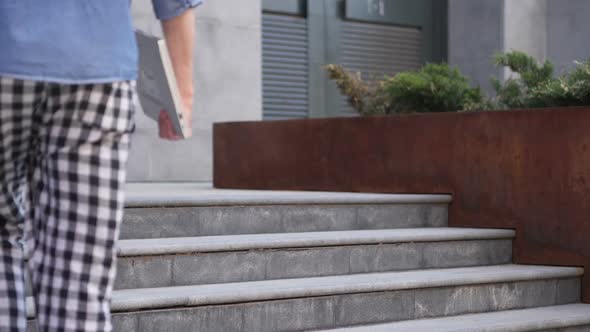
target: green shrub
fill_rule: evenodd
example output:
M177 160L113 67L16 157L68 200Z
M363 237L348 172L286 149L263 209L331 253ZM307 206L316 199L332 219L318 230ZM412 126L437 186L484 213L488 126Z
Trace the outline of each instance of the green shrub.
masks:
M376 87L370 85L361 78L361 73L355 73L348 71L339 65L330 64L325 67L330 79L335 81L336 84L341 91L347 98L348 102L355 111L362 115L366 115L379 114L378 108L382 108L380 106L375 104L377 89Z
M516 74L503 82L493 78L492 83L496 93L495 97L491 99L484 96L480 89L470 87L468 79L456 69L444 64L426 64L421 70L413 72L403 72L373 83L364 81L359 73L353 73L336 64L326 66L330 79L334 80L341 91L348 99L351 106L361 115L432 112L448 112L468 110L490 110L524 108L579 106L590 105L590 60L583 63L576 62L576 67L560 77L555 77L553 64L548 61L540 64L532 57L523 52L514 51L496 55L494 61L496 65L508 68Z
M525 53L517 51L507 53L497 55L494 60L497 65L506 67L516 73L516 77L509 78L503 83L493 79L493 83L497 96L492 102L494 108L503 109L526 108L555 107L577 106L590 105L590 60L584 63L576 63L576 68L560 77L555 77L553 65L548 61L541 64Z
M483 102L483 95L479 88L471 88L466 77L460 74L458 69L450 67L446 64L437 64L429 63L417 72L404 72L384 81L382 87L384 93L391 102L388 113L410 113L433 112L452 112L469 109Z
M352 73L337 65L330 65L326 66L330 79L334 80L341 91L347 97L350 104L360 115L426 112L447 112L477 108L477 107L486 103L479 88L471 88L468 81L456 68L452 68L445 64L430 64L425 65L420 71L400 73L393 77L386 77L381 81L371 84L362 80L360 73Z

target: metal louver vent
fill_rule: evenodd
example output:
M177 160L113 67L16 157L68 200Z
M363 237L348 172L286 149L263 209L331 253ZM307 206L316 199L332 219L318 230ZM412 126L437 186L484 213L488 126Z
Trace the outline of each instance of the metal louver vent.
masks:
M304 118L308 116L308 46L307 23L305 18L293 16L264 13L263 18L262 36L263 52L263 114L265 120L276 120L281 119Z
M419 69L422 63L422 34L420 29L411 27L402 27L378 24L349 21L344 21L341 38L341 63L345 68L357 72L361 72L364 80L380 79L385 75L392 76L398 72ZM344 95L341 102L341 115L354 116L355 112L348 104Z

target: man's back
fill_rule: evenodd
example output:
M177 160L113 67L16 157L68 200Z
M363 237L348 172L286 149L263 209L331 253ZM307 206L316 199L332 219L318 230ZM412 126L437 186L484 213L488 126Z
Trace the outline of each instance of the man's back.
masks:
M110 0L90 1L70 0L48 1L18 0L0 0L0 44L2 48L0 55L0 75L65 83L70 82L103 82L126 79L135 79L136 74L137 54L132 27L128 0Z

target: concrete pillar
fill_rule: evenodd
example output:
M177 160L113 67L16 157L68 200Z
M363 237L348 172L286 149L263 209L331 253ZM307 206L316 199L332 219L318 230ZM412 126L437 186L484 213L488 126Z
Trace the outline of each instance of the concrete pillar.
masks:
M194 137L184 142L168 143L157 138L156 124L142 114L137 114L137 129L130 157L128 180L133 182L190 181L208 182L212 180L212 126L213 122L256 120L262 119L261 48L261 0L205 0L204 4L197 9L195 72L194 70L196 94L193 119ZM157 35L162 35L160 25L153 14L150 0L133 0L132 11L136 27Z
M504 51L516 50L526 52L540 61L544 61L547 56L547 0L504 0Z

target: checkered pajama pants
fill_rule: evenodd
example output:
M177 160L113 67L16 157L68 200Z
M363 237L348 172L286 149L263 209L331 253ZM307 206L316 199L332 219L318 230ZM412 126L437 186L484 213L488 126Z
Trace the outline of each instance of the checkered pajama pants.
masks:
M114 247L123 213L125 170L133 124L134 102L134 82L86 85L66 85L19 80L0 77L0 331L25 331L27 316L25 296L25 269L30 271L35 302L37 331L111 331L110 302L115 272L116 259Z

